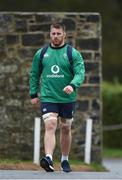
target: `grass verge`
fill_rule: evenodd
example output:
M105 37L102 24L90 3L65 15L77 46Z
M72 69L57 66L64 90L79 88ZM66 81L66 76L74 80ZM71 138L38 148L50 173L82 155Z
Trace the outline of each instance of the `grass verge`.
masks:
M34 164L30 161L25 161L10 159L1 159L0 162L0 169L5 170L29 170L40 171L43 169L38 165ZM106 171L106 170L103 166L99 164L93 163L89 165L77 160L71 160L70 162L72 170L75 171L88 172L92 172L96 171L100 172L102 171ZM56 161L54 163L54 167L56 171L60 171L60 162Z
M106 158L122 158L122 150L120 149L110 148L112 149L108 148L104 148L103 151L103 157Z

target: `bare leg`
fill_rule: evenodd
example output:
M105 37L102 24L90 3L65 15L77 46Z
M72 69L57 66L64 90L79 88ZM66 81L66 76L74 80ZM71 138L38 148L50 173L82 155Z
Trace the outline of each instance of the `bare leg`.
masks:
M55 133L57 125L57 114L55 113L47 113L43 115L43 118L45 126L44 142L45 156L47 157L43 157L40 161L40 164L43 169L46 169L44 170L48 172L52 172L54 171L53 164L53 154L55 147L56 141L55 137Z
M67 122L62 120L61 122L60 131L60 142L62 155L67 156L69 155L71 144L72 139L71 130L71 123L65 123Z
M57 116L53 117L48 120L44 121L45 125L45 128L44 141L45 154L48 154L53 155L53 154L55 147L56 142L55 133L57 126L57 117L55 117Z

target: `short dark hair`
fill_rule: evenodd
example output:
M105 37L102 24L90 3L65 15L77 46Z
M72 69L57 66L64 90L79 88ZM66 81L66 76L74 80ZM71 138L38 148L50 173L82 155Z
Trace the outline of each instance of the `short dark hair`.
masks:
M59 29L61 28L61 30L62 28L64 32L65 30L65 25L62 23L53 23L52 25L51 23L50 29L54 28Z

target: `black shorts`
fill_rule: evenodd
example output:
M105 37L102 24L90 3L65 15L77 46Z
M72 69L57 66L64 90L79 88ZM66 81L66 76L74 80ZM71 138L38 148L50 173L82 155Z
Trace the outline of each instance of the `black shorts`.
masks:
M59 114L57 115L60 116L62 118L72 118L74 114L75 108L75 102L67 103L54 103L46 102L42 102L41 105L41 111L42 115L47 113L52 112Z

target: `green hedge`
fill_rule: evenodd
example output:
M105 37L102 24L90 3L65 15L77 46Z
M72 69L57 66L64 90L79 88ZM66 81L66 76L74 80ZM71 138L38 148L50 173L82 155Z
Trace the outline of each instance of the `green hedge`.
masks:
M103 125L113 125L122 124L122 85L118 84L112 84L104 82L102 86L102 90L103 106ZM116 148L114 147L121 148L122 148L122 139L121 141L122 135L122 129L118 130L108 131L103 131L103 143L105 147Z

